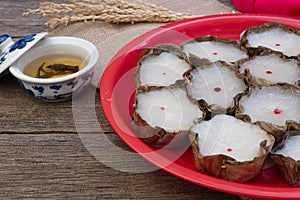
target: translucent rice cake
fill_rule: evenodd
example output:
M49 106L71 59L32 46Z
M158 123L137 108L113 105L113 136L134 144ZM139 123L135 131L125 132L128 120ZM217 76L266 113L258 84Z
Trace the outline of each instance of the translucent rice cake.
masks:
M171 87L165 87L157 88L153 87L146 91L137 90L133 112L133 120L135 125L137 125L137 134L147 143L157 147L162 147L167 145L172 142L174 145L174 141L178 141L180 147L180 142L187 138L187 133L193 125L204 117L204 113L200 110L199 106L188 98L185 89L175 86ZM176 138L176 140L172 140Z
M300 133L299 131L292 134L292 132L288 135L287 139L283 141L284 143L283 147L275 150L273 151L272 152L271 156L274 161L279 167L286 180L289 185L294 186L300 186L300 137Z
M280 85L266 86L258 87L254 87L250 88L250 92L246 95L242 96L238 104L237 111L237 117L244 115L246 115L252 123L255 123L259 125L265 130L274 135L276 139L280 137L287 131L286 128L288 123L295 123L297 124L300 120L300 93L299 89L291 85L285 84Z
M251 27L244 32L241 36L241 45L248 49L249 55L258 55L259 53L267 48L276 51L281 52L288 57L297 57L300 53L300 32L296 30L289 28L277 23L267 23L263 25L255 26Z
M262 129L258 126L248 123L247 123L232 116L222 114L214 116L210 121L203 121L195 125L191 130L192 149L194 154L195 164L196 167L200 172L231 181L242 182L248 181L258 175L262 169L266 158L274 143L274 137Z
M235 105L235 101L234 100L236 96L243 93L247 89L247 85L245 83L244 77L240 74L231 66L223 62L214 62L216 63L204 64L205 65L191 63L197 67L193 69L186 73L187 85L187 90L190 97L195 100L200 101L200 104L208 108L209 111L218 113L222 113L229 112L234 109Z
M258 86L269 85L275 83L286 83L298 86L300 79L300 68L298 59L285 59L282 54L274 53L266 53L266 54L255 56L251 58L243 60L239 63L239 72L246 75L250 77L251 81L254 85L260 85Z
M224 61L229 63L233 63L241 59L244 59L248 57L246 50L241 47L238 43L232 40L226 40L216 37L211 36L207 36L205 37L200 37L182 44L181 49L182 47L183 51L187 56L189 58L192 56L197 56L197 57L202 59L204 58L209 60L213 62L218 61Z
M185 61L184 56L181 50L177 46L167 44L163 44L147 50L142 58L139 63L136 76L137 82L137 87L161 86L169 86L176 83L176 81L183 80L183 74L192 67Z

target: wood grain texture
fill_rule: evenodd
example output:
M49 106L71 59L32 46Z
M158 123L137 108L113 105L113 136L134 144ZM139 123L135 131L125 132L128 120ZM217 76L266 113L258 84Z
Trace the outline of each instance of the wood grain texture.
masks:
M239 199L234 196L213 191L182 180L168 174L160 170L149 173L137 174L121 172L110 168L104 165L88 153L76 134L58 134L0 134L0 175L1 179L0 184L0 198L6 197L15 198L62 198L81 199L85 198L90 199ZM118 136L110 135L110 140L118 140ZM122 159L115 161L127 164Z
M89 153L83 144L77 132L72 112L72 101L56 103L49 103L33 98L27 94L19 87L16 79L9 75L0 80L0 174L0 199L28 198L37 199L45 198L50 199L61 199L65 198L76 199L205 199L239 199L239 197L215 191L184 181L161 170L138 174L121 172L113 169L103 164ZM0 34L9 34L15 38L19 38L32 33L44 31L46 27L42 24L47 20L33 14L23 18L21 14L29 8L37 8L40 2L32 0L2 0L0 8ZM91 91L95 93L93 105L86 105L96 110L96 119L91 120L89 116L90 110L81 110L83 130L87 132L94 131L94 134L102 134L112 142L123 149L131 151L127 146L113 131L106 119L99 102L99 92L95 92L95 88L91 87L85 92ZM125 160L115 155L114 162L120 165L125 165L135 160ZM96 122L101 125L101 130L97 130ZM85 99L78 99L84 103ZM64 2L56 0L54 2Z
M45 0L38 1L30 0L2 0L0 8L0 18L1 16L0 25L1 29L0 30L0 35L4 34L8 34L12 36L18 38L30 34L44 31L48 30L44 23L48 20L36 15L29 15L25 17L21 15L28 9L38 9L40 2L44 2ZM62 1L63 0L51 0L51 2L67 2L66 0Z
M33 133L31 132L40 133L53 133L57 132L66 133L76 133L77 131L74 123L72 111L72 101L68 101L55 103L50 103L33 98L28 94L25 93L18 84L16 79L12 75L8 75L0 80L0 100L1 104L6 106L1 106L0 115L0 133ZM107 132L113 132L109 124L106 119L101 107L99 93L96 89L91 86L84 92L88 93L93 90L96 95L94 105L96 110L98 123L101 124L102 131ZM87 118L82 120L87 128L94 126L88 117L90 110L82 110L81 116ZM82 99L82 104L85 104L84 99ZM84 97L85 93L79 94Z

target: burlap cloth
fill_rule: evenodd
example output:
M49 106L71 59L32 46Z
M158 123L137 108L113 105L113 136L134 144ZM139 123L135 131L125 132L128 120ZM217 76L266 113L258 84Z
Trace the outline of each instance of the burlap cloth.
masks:
M99 51L100 58L98 64L95 77L93 83L93 85L98 87L101 76L107 65L115 53L121 48L133 39L140 35L164 24L156 23L137 23L133 25L131 24L119 24L119 25L98 21L94 22L86 22L88 23L80 22L71 24L65 27L60 27L50 32L49 36L72 36L85 39L96 45ZM173 11L184 13L189 13L197 16L229 13L236 12L233 5L230 0L149 0L148 2L161 6ZM135 0L128 0L131 1Z

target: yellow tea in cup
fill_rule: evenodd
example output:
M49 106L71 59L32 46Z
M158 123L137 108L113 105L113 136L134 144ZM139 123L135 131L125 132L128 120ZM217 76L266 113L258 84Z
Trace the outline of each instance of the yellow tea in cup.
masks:
M78 56L71 55L65 54L53 54L51 55L43 56L38 59L31 62L24 68L24 74L36 78L56 78L68 75L75 73L80 70L85 66L86 62L84 59Z

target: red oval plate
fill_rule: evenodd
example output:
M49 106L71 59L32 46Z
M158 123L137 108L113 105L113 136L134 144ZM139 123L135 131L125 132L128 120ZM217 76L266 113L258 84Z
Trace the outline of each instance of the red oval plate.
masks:
M224 192L241 195L259 198L276 199L300 199L300 188L292 187L288 186L280 172L276 166L263 171L258 177L251 181L246 183L236 183L223 180L202 174L197 172L193 164L193 156L190 149L174 162L168 166L164 166L164 160L162 155L150 156L144 152L154 152L155 149L147 145L134 135L130 125L132 107L135 89L134 72L138 62L144 49L148 47L152 47L158 44L167 43L172 43L177 45L190 39L201 36L209 35L218 36L227 39L239 40L240 34L246 29L252 26L263 24L267 22L276 22L300 30L300 20L296 18L270 15L251 15L234 14L230 15L219 15L203 17L180 21L163 26L146 33L130 42L119 51L114 57L109 64L103 75L100 85L100 89L101 101L105 115L113 128L123 141L139 154L152 163L170 173L183 179L199 185Z

